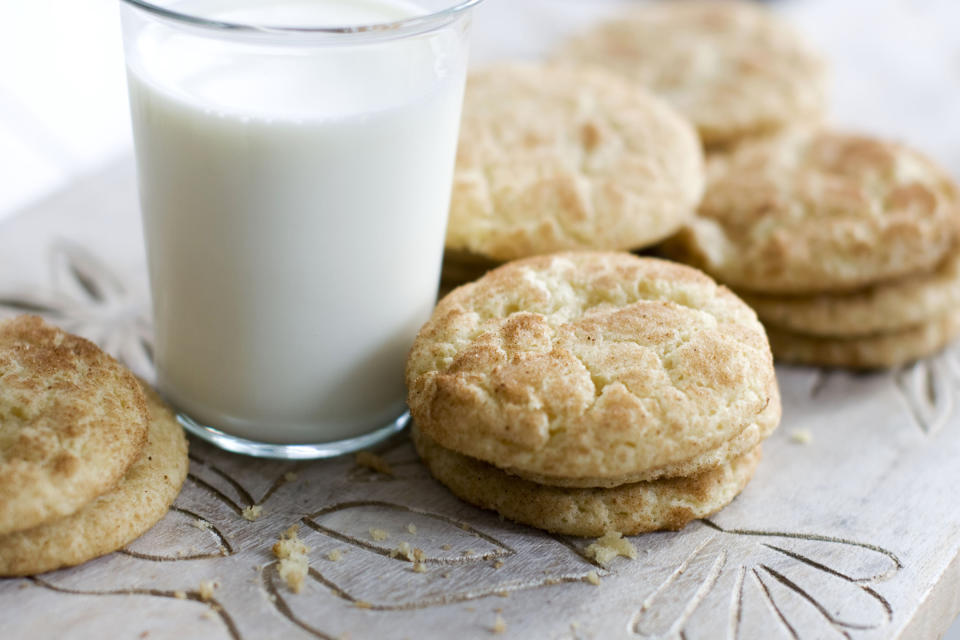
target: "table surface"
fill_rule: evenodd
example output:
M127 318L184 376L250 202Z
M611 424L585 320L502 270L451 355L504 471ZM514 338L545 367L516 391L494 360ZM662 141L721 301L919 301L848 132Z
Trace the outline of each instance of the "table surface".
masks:
M350 458L318 463L288 463L240 458L193 441L190 477L174 508L158 526L126 549L82 566L33 578L0 581L0 637L138 637L339 637L487 637L498 614L507 622L505 637L678 637L927 638L942 633L960 610L959 416L960 350L951 351L896 372L859 376L804 368L778 368L784 399L784 424L765 446L765 460L747 490L721 514L679 532L637 536L638 560L618 559L607 571L594 565L581 553L586 541L549 535L509 523L459 502L429 478L403 437L388 444L383 454L397 472L391 478L357 467ZM4 311L39 310L62 325L99 342L141 374L150 377L148 300L131 159L124 157L0 224L0 304ZM786 7L836 61L837 121L907 139L941 159L957 174L960 162L960 79L960 48L943 16L960 17L946 2L877 3L878 11L859 16L860 33L845 28L853 17L814 3ZM477 58L541 55L552 39L614 5L553 0L508 7L492 3L477 19ZM296 522L311 549L311 576L303 593L293 596L278 581L269 546L285 528ZM426 551L428 572L419 575L388 552L403 540ZM199 601L198 585L209 578L221 582L212 604ZM250 504L262 504L264 516L249 523L238 512ZM367 533L371 526L391 531L390 539L378 544ZM813 436L808 444L793 443L789 434L804 428ZM333 548L347 551L338 563L325 558ZM602 577L598 587L584 580L592 570Z

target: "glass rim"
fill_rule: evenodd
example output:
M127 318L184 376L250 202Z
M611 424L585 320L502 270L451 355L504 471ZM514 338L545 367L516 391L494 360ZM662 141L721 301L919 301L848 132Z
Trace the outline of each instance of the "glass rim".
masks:
M216 20L193 14L164 7L148 0L121 0L121 3L146 12L158 17L192 27L199 27L215 31L254 35L291 35L341 38L346 37L354 38L368 36L381 37L396 37L428 32L445 25L455 18L484 1L485 0L460 0L441 10L400 20L379 23L333 26L278 26Z

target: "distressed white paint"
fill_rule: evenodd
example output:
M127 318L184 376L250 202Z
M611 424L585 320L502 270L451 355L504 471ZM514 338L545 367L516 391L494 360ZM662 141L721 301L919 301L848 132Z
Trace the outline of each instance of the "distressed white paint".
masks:
M739 637L839 637L874 638L923 637L943 631L956 613L957 559L960 555L960 511L956 491L960 453L960 354L954 350L898 372L863 376L788 367L779 368L785 408L784 424L765 446L765 459L747 491L709 523L696 522L683 531L634 537L641 554L635 562L619 559L605 572L579 554L585 541L557 538L509 523L459 502L429 477L404 439L392 442L384 454L397 471L393 479L356 467L350 459L304 464L235 457L194 441L191 476L171 515L125 552L32 580L0 580L0 608L0 637L17 637L29 628L54 637L73 630L82 638L108 630L133 636L145 630L153 637L208 633L207 637L335 637L347 631L354 637L486 637L499 609L508 626L507 637ZM0 226L0 297L8 312L27 302L47 308L53 320L96 339L148 375L146 283L130 164L127 160ZM294 596L275 580L269 548L282 530L299 522L316 572L303 593ZM428 572L414 573L409 563L388 555L402 540L426 551ZM200 580L219 578L216 603L223 611L209 610L194 599ZM239 517L238 508L261 503L264 515L254 523ZM800 446L788 437L796 429L810 430L812 441ZM369 538L369 527L386 528L392 537L380 543ZM602 576L599 588L584 581L593 569ZM340 562L326 560L327 551L347 550ZM357 609L354 600L371 602L373 609ZM197 517L213 525L209 529L193 526ZM179 589L188 593L186 602L171 597ZM282 479L289 470L298 474L292 483Z
M402 441L385 454L398 471L393 480L354 468L351 460L296 465L239 458L194 442L192 476L171 515L128 551L42 577L42 581L0 580L0 637L132 637L149 630L149 637L306 638L350 632L352 638L488 637L499 608L512 638L633 637L789 637L928 638L943 632L960 608L960 544L958 360L953 352L894 374L859 376L781 367L785 422L766 446L766 458L746 492L709 524L695 523L682 532L637 536L638 561L617 560L596 587L580 580L594 568L576 552L583 542L556 539L463 505L431 480ZM129 158L0 225L0 299L45 303L64 326L96 339L148 376L150 366L140 338L148 340L146 281ZM835 120L914 141L960 173L959 120L942 115L960 110L960 44L951 36L959 5L945 0L834 3L818 1L786 3L785 7L834 58L837 69ZM490 1L477 18L477 59L543 53L550 40L615 4L564 0ZM283 528L300 521L317 575L299 596L274 583L269 546ZM424 549L431 559L423 575L373 549L365 530L373 520L392 532L384 546L404 540ZM216 599L226 616L195 600L168 597L182 589L192 598L201 579L220 578ZM905 51L912 62L875 64L876 77L858 75L872 59ZM264 516L253 524L237 516L235 507L262 501ZM789 433L805 428L814 436L808 445L791 443ZM131 591L128 595L67 594L56 589L87 592ZM328 561L325 552L348 549L341 562ZM374 609L356 609L349 598L371 601ZM291 468L299 474L293 483L276 482ZM193 514L213 524L212 529L195 528ZM858 30L840 28L855 18L865 26ZM405 532L413 521L417 537Z

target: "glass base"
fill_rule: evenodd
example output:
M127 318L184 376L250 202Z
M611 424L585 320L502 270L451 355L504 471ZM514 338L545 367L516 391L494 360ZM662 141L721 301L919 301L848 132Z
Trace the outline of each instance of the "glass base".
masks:
M297 460L329 458L367 448L386 439L392 435L404 429L410 421L409 412L404 412L394 421L376 430L361 436L336 441L308 444L287 444L265 443L241 438L224 432L216 428L200 424L185 414L177 412L177 418L181 425L190 433L225 450L254 457Z

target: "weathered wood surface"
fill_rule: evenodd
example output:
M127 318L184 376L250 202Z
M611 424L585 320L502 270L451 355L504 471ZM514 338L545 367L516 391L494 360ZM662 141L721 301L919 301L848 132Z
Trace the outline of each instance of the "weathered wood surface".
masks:
M868 375L779 367L785 422L765 447L765 458L753 482L733 504L710 521L696 522L683 531L634 537L640 552L637 561L617 560L607 571L595 566L580 553L585 541L560 538L508 523L457 501L430 479L403 437L388 444L384 454L397 472L392 478L356 467L351 458L310 464L261 461L230 455L194 440L190 476L174 510L153 530L125 550L78 567L27 579L0 580L0 638L121 637L178 638L409 638L487 637L499 613L508 625L504 637L521 638L928 638L943 632L960 609L960 410L960 350L951 351L896 372ZM148 297L131 162L127 157L0 226L0 306L7 312L31 308L99 342L149 377ZM270 546L281 532L296 522L311 549L312 572L303 594L292 595L277 579ZM491 23L499 8L479 21L499 38L479 39L480 57L506 50L540 53L516 23L495 31ZM427 572L414 573L409 562L389 557L389 550L404 540L428 553ZM552 37L578 18L583 5L559 1L566 22L546 23L541 31ZM220 581L213 603L200 602L197 585L210 578ZM252 503L263 505L263 516L253 523L238 513ZM790 441L791 432L808 429L813 440L804 446ZM390 539L376 543L368 534L372 526L390 531ZM601 575L599 587L584 580L590 570ZM335 548L346 551L339 562L325 558ZM942 89L943 97L957 102L958 89Z

